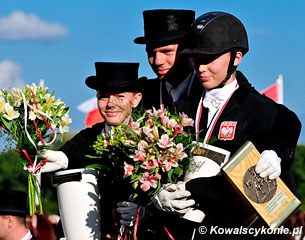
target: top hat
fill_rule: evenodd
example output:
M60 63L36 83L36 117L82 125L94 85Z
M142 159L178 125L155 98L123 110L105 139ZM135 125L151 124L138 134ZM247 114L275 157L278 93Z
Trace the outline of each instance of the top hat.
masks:
M140 91L141 88L139 79L138 78L138 73L139 63L130 63L108 62L95 62L96 76L90 76L86 78L85 82L87 86L91 88L102 92L113 93L127 92Z
M22 191L14 190L7 190L1 189L0 192L0 215L10 215L24 217L28 214L27 201L27 193Z
M154 10L149 10L143 11L144 29L144 36L135 38L134 42L138 44L163 44L178 43L184 36L189 30L191 24L195 19L195 12L191 10L184 10L162 9L158 9Z

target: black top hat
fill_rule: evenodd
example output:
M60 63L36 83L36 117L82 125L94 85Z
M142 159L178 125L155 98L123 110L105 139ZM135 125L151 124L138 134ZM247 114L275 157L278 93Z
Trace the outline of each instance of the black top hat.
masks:
M188 31L192 22L195 20L195 12L191 10L184 10L162 9L158 9L154 10L149 10L143 11L144 29L144 36L135 38L134 42L138 44L162 44L178 43L184 36Z
M89 76L85 81L86 85L91 88L103 92L112 93L127 92L140 91L141 89L140 81L138 78L138 73L139 63L130 63L108 62L95 62L96 76Z
M7 190L1 189L0 192L0 215L10 215L24 217L28 214L27 201L27 193L22 191L14 190Z

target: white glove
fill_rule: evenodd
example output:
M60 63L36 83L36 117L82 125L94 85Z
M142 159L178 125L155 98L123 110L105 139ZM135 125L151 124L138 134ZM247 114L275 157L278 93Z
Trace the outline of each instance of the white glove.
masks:
M61 151L48 150L44 149L40 155L40 156L47 159L48 161L42 166L41 171L42 173L47 172L52 172L61 169L66 169L68 166L68 159L66 155Z
M279 176L280 176L281 172L281 167L280 162L281 164L281 159L277 156L276 152L272 150L267 150L263 151L257 164L255 170L262 178L269 176L270 181L271 180L274 179Z
M185 182L179 182L176 184L168 184L163 186L161 190L157 193L153 200L155 207L161 210L171 213L176 213L180 215L182 215L189 211L191 207L195 205L195 201L192 199L187 199L191 194L189 191L185 190Z

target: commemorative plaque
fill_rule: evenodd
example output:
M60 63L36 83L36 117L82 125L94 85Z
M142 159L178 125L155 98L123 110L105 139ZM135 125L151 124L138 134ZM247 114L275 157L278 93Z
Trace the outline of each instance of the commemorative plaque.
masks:
M223 175L228 179L233 191L233 195L235 195L242 207L245 215L243 219L243 224L247 227L263 225L269 226L271 228L276 228L282 225L289 217L299 207L301 203L285 184L279 177L271 181L268 177L262 178L256 173L254 169L260 157L260 154L252 143L248 141L231 157L227 164L223 166L222 171Z

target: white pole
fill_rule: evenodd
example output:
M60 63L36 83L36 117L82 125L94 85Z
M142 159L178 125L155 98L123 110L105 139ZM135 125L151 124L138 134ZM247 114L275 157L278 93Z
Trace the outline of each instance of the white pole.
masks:
M279 98L278 99L278 103L282 104L284 103L283 94L283 75L281 74L280 73L276 81L278 88L279 93L278 94Z

